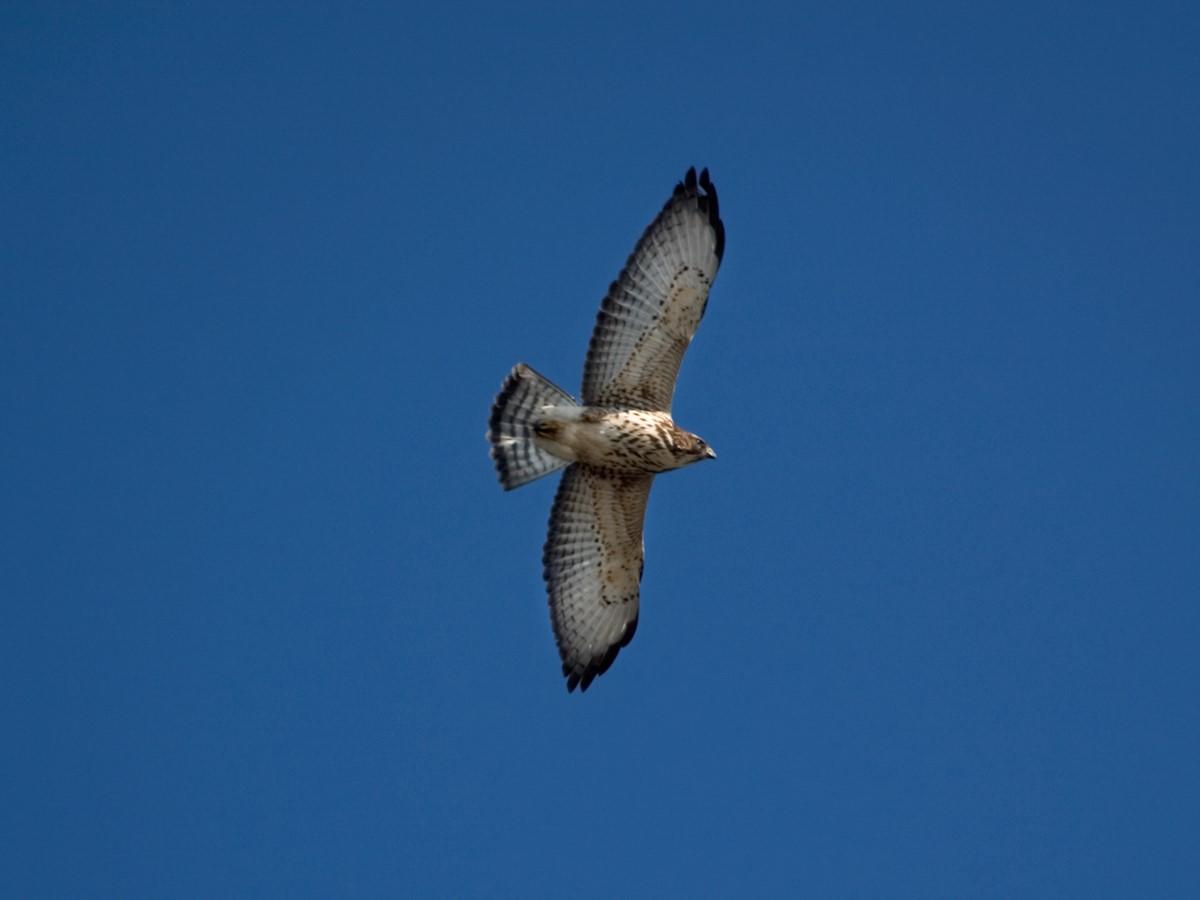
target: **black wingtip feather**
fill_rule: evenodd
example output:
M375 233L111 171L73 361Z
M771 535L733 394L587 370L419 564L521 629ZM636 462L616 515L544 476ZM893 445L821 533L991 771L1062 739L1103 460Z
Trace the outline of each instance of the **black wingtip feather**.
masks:
M720 216L718 195L716 188L712 181L707 167L703 168L697 177L695 166L689 168L683 180L677 184L672 194L672 199L669 203L682 196L696 196L700 210L706 214L715 234L716 243L715 252L719 262L723 260L725 244L725 226Z
M613 664L621 649L629 645L633 638L638 626L638 618L636 615L627 625L624 633L617 643L608 648L604 655L588 663L581 671L570 667L567 663L563 662L563 673L567 680L566 684L568 693L572 692L578 687L581 692L586 692L596 677L605 674Z
M694 190L696 185L703 190L703 194L697 194L700 209L707 214L710 224L714 231L716 239L715 253L719 261L723 260L723 256L725 245L725 228L719 212L719 202L717 190L710 177L709 171L706 166L701 172L697 183L694 174L694 168L689 170L692 185Z

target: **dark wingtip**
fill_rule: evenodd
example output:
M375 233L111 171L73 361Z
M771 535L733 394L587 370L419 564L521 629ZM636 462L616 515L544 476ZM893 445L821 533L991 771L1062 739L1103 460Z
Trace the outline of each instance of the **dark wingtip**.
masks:
M585 692L597 677L606 673L612 665L622 648L628 646L633 638L638 626L638 617L636 616L627 624L621 639L609 647L603 656L593 659L581 669L572 667L563 662L563 673L567 680L567 689L569 694L578 687L581 692Z
M718 192L710 176L709 171L706 166L699 175L698 186L705 192L698 195L699 208L707 214L709 222L715 233L716 243L715 251L718 261L722 261L725 247L725 226L720 216ZM694 168L688 171L694 174Z
M699 209L706 214L715 235L715 252L719 262L723 260L725 245L725 226L720 216L718 194L707 167L703 168L698 177L694 166L688 169L683 180L675 185L669 205L680 197L696 197Z

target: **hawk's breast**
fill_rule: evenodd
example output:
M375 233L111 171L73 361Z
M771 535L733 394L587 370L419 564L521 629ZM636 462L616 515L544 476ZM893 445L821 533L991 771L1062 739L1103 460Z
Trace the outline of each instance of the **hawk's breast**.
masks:
M654 473L676 468L679 464L673 451L672 433L676 429L668 413L653 411L585 407L577 410L547 410L547 417L535 430L535 440L542 449L557 456L609 471L623 473Z

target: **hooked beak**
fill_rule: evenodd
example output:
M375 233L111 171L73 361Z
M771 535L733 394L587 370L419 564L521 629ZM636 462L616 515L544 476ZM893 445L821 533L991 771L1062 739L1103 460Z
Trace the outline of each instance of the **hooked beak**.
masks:
M712 459L716 459L717 455L714 449L710 446L707 446L705 452L705 457Z

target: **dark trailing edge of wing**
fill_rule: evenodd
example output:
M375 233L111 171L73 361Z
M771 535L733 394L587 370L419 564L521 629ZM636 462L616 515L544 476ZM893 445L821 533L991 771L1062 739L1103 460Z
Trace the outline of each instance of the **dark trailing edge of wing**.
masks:
M620 649L626 646L632 641L638 625L638 620L636 616L627 626L622 639L617 643L611 646L603 656L592 661L584 669L582 673L575 673L564 661L563 666L563 673L567 680L567 690L572 693L578 685L581 692L585 692L596 677L605 673L610 668L618 654Z

